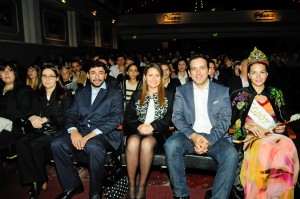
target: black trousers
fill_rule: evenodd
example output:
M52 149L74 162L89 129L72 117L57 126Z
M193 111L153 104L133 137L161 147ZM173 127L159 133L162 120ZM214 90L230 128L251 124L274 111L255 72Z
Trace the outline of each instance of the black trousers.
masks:
M53 141L51 145L52 150L57 172L63 191L66 192L80 185L81 181L77 171L73 164L73 158L74 154L77 150L73 145L70 138L70 134L64 134ZM87 155L88 164L90 179L90 196L97 194L102 194L102 182L105 174L105 170L104 165L106 152L112 150L112 146L108 142L103 135L100 134L92 138L86 143L84 147L84 151Z
M34 182L43 183L47 181L48 179L46 168L46 163L50 160L52 156L51 149L51 143L54 139L54 137L46 135L26 134L19 139L16 144L16 148L17 152L19 167L19 173L21 180L21 184L29 184Z
M0 149L4 149L11 145L14 145L18 139L22 136L22 132L18 130L15 128L13 128L11 132L10 132L6 130L2 130L0 134Z

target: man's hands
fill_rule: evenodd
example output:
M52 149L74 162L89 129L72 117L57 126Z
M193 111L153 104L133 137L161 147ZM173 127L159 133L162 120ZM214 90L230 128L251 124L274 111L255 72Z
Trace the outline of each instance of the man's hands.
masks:
M196 133L192 133L190 136L190 138L194 144L194 148L196 153L199 154L203 154L207 153L209 148L211 144L210 143L205 137L201 135Z
M137 130L138 130L140 134L149 135L151 135L153 132L154 128L149 124L142 124L138 126Z
M88 140L93 137L97 135L93 132L90 133L83 137L82 136L79 132L78 130L72 130L71 134L70 135L71 140L74 147L78 150L83 150L84 147Z

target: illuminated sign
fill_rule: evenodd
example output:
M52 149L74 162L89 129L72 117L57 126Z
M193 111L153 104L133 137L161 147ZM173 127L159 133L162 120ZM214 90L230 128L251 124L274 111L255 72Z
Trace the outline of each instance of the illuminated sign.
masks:
M165 24L176 24L181 22L181 14L179 13L166 13L168 14L164 14L162 18L162 23Z
M270 22L279 21L279 17L277 12L276 14L276 11L272 10L264 10L260 11L255 11L254 14L254 20L258 22Z

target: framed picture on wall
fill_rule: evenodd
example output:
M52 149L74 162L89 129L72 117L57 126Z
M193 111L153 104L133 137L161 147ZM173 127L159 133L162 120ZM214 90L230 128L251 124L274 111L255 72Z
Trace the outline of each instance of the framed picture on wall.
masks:
M79 22L79 39L80 43L85 43L94 44L94 39L95 35L94 24L92 20L84 19L80 19Z
M1 1L0 4L0 34L7 35L15 35L19 34L19 28L18 15L17 17L18 12L17 5L15 1L14 0L12 1Z
M44 38L47 40L66 41L66 19L64 15L48 10L44 10L43 13L43 20Z

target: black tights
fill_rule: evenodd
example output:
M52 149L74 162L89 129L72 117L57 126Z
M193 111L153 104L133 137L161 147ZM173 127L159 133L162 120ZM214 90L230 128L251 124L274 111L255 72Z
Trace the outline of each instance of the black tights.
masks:
M131 198L141 198L145 196L145 190L149 173L153 160L154 152L154 148L157 142L153 136L147 136L133 135L128 138L126 149L126 158L127 170L129 182L129 194ZM138 165L140 169L139 183L136 187L136 175ZM137 186L137 192L135 189Z

